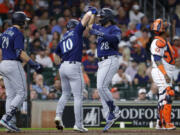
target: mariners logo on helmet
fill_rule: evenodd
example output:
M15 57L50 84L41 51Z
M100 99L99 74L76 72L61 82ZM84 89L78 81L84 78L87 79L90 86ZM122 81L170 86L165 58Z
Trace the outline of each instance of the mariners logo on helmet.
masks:
M115 14L113 10L109 8L105 8L101 9L100 13L97 15L101 17L100 18L99 22L100 22L102 26L106 24L106 23L110 21L112 24L115 24L115 20L114 17L115 19Z
M15 12L12 16L12 24L15 24L21 26L25 24L25 22L30 20L31 19L27 17L25 13L21 11L19 11Z
M68 21L67 26L66 24L67 30L69 30L76 27L79 23L79 21L74 19L70 19L72 20Z

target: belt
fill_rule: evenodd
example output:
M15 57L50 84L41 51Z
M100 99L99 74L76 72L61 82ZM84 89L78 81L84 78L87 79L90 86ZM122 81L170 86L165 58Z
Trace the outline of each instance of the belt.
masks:
M113 56L115 56L115 57L119 55L111 55L109 56L105 56L98 58L98 61L102 61L107 59Z
M63 61L60 63L68 62L70 64L75 64L79 62L76 61Z

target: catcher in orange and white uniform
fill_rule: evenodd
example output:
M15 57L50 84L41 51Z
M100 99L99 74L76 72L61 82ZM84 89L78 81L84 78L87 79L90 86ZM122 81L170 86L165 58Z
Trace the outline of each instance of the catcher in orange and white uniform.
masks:
M167 40L166 42L167 34L166 29L168 24L162 21L164 20L160 19L156 19L153 23L151 28L155 35L156 35L153 40L150 47L151 54L152 66L153 67L151 72L153 80L156 84L158 87L159 92L158 107L158 118L157 122L156 129L167 129L171 130L176 128L173 123L171 123L172 100L175 94L173 89L171 88L172 84L172 73L175 67L174 64L175 64L174 53L173 49L169 42Z

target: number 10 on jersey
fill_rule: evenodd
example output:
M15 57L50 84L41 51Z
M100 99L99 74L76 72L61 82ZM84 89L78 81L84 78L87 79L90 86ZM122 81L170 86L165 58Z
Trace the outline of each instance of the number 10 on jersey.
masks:
M68 40L63 41L63 52L65 53L71 50L72 50L73 46L72 40L70 39L66 39Z

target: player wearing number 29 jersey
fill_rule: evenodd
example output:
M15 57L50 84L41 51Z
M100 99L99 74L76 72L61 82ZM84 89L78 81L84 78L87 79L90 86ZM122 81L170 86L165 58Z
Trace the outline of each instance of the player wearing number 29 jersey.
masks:
M2 60L21 60L19 59L21 58L17 57L15 49L16 51L16 49L20 49L24 50L24 37L22 33L15 27L11 27L7 29L1 36L0 41L1 39L0 43L2 44L0 44L2 51Z
M112 95L109 89L109 86L111 82L112 78L117 71L119 67L119 61L118 44L121 38L121 32L119 28L115 25L115 21L114 18L115 16L112 10L108 8L103 8L100 12L99 17L100 15L100 24L102 25L93 24L93 23L95 16L92 16L89 25L90 30L91 28L91 33L97 35L98 39L97 48L97 52L99 59L98 65L97 80L97 87L101 100L103 106L104 112L108 112L108 114L104 114L104 115L106 119L106 124L103 131L107 131L119 117L120 116L120 112L118 107L114 105L114 103Z
M0 121L0 125L1 125L8 129L9 131L18 132L20 131L20 129L16 127L16 118L15 116L16 112L26 98L26 90L27 92L26 83L26 78L25 74L21 61L26 62L36 69L36 70L40 70L40 65L37 63L33 62L24 50L24 37L22 31L24 28L26 24L29 19L25 14L24 12L19 11L12 14L12 22L13 26L7 29L0 37L0 51L2 55L0 55L0 56L2 60L0 63L0 73L3 77L4 82L6 89L6 96L7 94L6 103L6 112L3 116Z
M72 19L67 23L67 29L68 31L66 32L61 40L58 45L55 52L56 53L55 62L58 57L56 56L58 56L62 59L60 68L59 69L60 76L61 80L62 90L62 94L61 98L60 98L57 106L56 113L55 121L57 128L62 130L64 126L63 127L62 116L64 108L64 107L71 94L71 90L72 91L74 98L74 107L75 121L74 130L76 130L82 132L86 132L89 130L83 127L83 116L82 105L83 95L84 83L81 66L82 52L83 46L82 35L85 28L92 14L98 12L95 10L89 10L84 16L80 22L76 20Z

